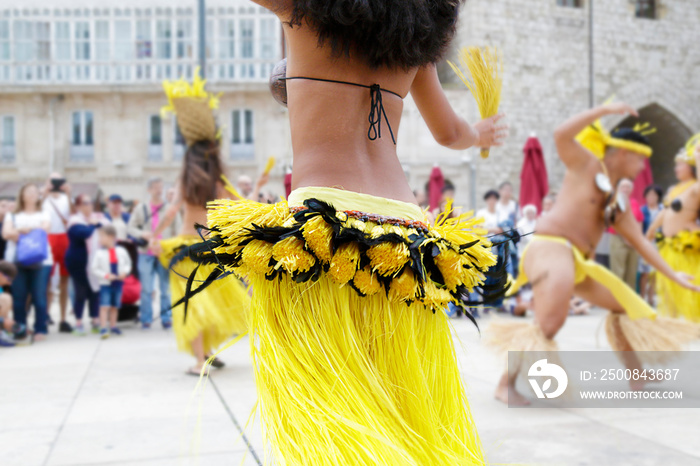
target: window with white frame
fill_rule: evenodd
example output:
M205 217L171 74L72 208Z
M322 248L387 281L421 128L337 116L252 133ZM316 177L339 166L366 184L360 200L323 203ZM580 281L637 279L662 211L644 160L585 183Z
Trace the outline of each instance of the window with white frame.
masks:
M136 57L137 61L136 72L136 78L140 80L147 80L152 78L151 65L145 60L150 60L153 55L153 41L151 21L150 19L145 19L136 21Z
M165 19L156 21L156 32L155 53L155 57L159 62L168 61L173 58L172 47L172 21L169 19ZM156 77L159 79L170 79L172 67L167 63L158 63L156 66Z
M99 20L95 22L95 60L97 64L95 68L95 76L97 80L104 81L109 80L109 63L111 59L110 48L111 43L110 38L110 22L105 20Z
M136 50L137 58L141 60L152 58L152 35L151 20L138 20L136 24Z
M159 81L163 79L190 78L196 64L198 26L193 8L145 7L128 8L99 6L89 8L71 8L0 10L0 81L43 82L67 83L88 81L107 82ZM206 52L208 59L207 76L212 80L265 80L281 55L279 20L268 11L258 8L237 8L212 8L206 23Z
M131 69L129 63L134 57L134 43L132 35L132 22L129 20L118 20L114 22L114 57L115 66L114 68L115 80L120 81L127 81L131 79Z
M74 48L75 52L74 59L78 61L86 62L91 60L91 44L90 23L87 21L79 21L74 24ZM73 76L75 79L82 80L90 79L91 74L89 65L85 64L86 65L76 65L75 72Z
M162 137L162 121L160 115L151 115L149 119L149 139L148 160L152 162L159 162L163 160Z
M245 60L254 58L254 26L255 22L251 19L242 19L239 24L240 30L240 57ZM250 78L255 77L255 68L253 64L244 62L241 66L241 72L240 77L245 77Z
M8 20L0 20L0 81L6 81L10 79L10 67L8 63L11 58L11 53L10 28L10 24Z
M54 69L54 78L59 81L69 81L71 76L70 69L71 69L70 65L63 62L70 62L71 58L71 34L70 29L71 23L68 21L57 21L54 25L55 53L55 60L57 63Z
M71 144L70 158L72 162L78 162L82 163L94 161L94 140L93 136L94 130L94 124L93 113L90 111L76 111L72 113Z
M223 79L230 79L235 77L235 67L232 60L236 57L236 34L235 21L229 18L219 20L217 47L218 45L218 57L221 62L218 68L218 78Z
M188 79L192 78L192 73L193 69L191 60L194 56L193 45L192 24L191 20L180 19L176 21L176 32L175 55L178 60L184 62L177 65L176 76Z
M231 128L231 157L235 160L252 160L255 154L254 149L254 115L252 110L248 109L237 109L232 111Z
M0 162L6 164L15 162L16 153L15 148L15 120L14 116L5 115L5 116L0 117L1 128L0 126Z

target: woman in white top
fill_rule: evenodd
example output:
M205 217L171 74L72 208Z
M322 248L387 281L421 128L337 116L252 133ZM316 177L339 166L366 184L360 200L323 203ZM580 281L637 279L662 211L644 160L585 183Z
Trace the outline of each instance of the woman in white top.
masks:
M46 256L44 260L36 265L26 266L17 263L18 242L22 236L29 234L34 230L39 229L49 232L50 224L50 216L41 210L39 191L34 184L26 184L19 191L17 207L15 211L6 214L2 230L3 238L7 240L5 259L17 265L18 273L12 285L13 311L15 321L26 327L27 319L27 313L26 304L30 295L36 312L34 325L35 341L40 341L46 338L48 317L47 308L47 289L49 277L53 262L50 246L46 240ZM18 334L15 338L22 338L26 336L26 332Z

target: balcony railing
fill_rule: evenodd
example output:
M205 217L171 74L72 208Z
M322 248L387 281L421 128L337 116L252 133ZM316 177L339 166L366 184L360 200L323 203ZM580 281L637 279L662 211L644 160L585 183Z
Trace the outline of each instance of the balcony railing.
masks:
M158 144L149 144L148 149L148 161L153 162L159 162L163 161L163 146Z
M71 145L70 150L70 162L75 163L83 164L90 163L94 162L94 145Z
M126 62L98 62L94 61L50 62L0 62L0 83L19 85L102 84L124 84L159 83L166 79L172 80L182 78L191 79L197 64L194 60L153 60L149 59ZM207 60L207 76L210 82L266 82L278 59L236 59L234 60Z
M231 143L231 159L235 161L247 161L254 160L255 156L255 150L254 143Z

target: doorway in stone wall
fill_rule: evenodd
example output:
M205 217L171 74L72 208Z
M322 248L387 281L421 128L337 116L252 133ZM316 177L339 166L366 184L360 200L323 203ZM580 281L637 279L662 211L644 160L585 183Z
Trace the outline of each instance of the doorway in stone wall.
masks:
M677 182L674 175L674 158L680 149L692 135L692 131L675 115L656 102L639 109L640 118L629 117L621 122L617 127L632 127L638 122L649 122L651 126L657 129L656 133L649 136L654 153L650 160L653 175L654 183L660 185L664 190Z

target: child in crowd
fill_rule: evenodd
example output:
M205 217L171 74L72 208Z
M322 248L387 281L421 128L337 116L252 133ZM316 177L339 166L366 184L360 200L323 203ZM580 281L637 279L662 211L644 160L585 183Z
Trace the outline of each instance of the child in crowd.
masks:
M121 331L116 326L118 309L121 305L122 288L124 280L131 270L132 264L129 254L123 247L116 245L117 237L116 229L111 225L105 225L99 231L100 250L96 252L91 264L91 273L100 280L100 335L102 339L108 338L110 334L120 335Z
M17 274L17 269L15 265L10 262L4 260L0 262L0 347L11 347L15 345L12 335L17 330L17 326L10 315L13 305L12 295L9 291L9 287Z

